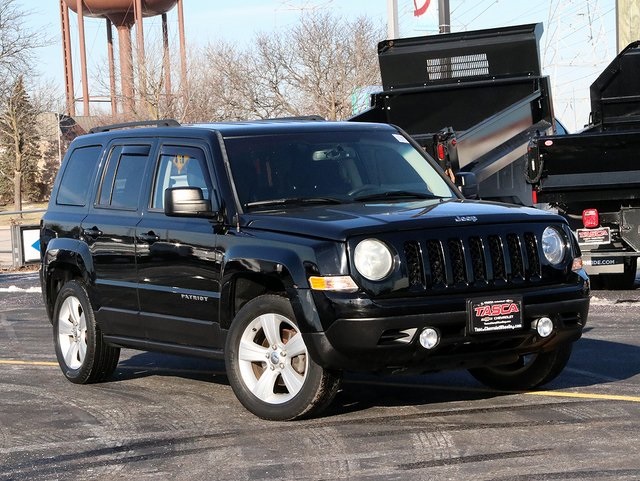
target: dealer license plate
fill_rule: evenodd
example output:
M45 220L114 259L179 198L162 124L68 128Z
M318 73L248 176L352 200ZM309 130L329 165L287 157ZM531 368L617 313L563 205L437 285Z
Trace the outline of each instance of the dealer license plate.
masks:
M611 235L609 227L601 227L603 228L585 229L577 229L576 234L579 244L588 245L592 245L607 244L611 242Z
M518 296L503 296L481 299L472 299L467 301L468 320L469 332L472 334L519 330L523 327L522 312L522 298Z

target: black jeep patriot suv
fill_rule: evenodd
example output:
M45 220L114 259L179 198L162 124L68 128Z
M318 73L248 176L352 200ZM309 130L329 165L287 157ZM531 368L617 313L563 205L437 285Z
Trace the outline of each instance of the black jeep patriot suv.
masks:
M225 359L229 382L242 405L265 419L286 420L317 413L334 398L343 371L418 372L466 367L481 382L500 389L527 389L548 382L561 372L588 319L589 286L571 230L560 216L534 209L465 199L432 159L400 129L381 124L285 120L181 126L173 123L145 128L105 128L74 140L62 164L41 227L41 279L46 310L52 322L56 354L64 375L74 383L98 382L113 374L122 347Z

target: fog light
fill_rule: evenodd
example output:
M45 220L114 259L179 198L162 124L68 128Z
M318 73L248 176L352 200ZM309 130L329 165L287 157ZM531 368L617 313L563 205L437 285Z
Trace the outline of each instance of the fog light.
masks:
M420 344L426 349L431 349L435 347L439 343L440 337L438 333L435 329L431 328L426 328L420 333L419 340Z
M543 317L533 322L535 324L532 326L537 332L540 337L545 338L549 336L552 332L554 327L553 323L551 319L547 317Z

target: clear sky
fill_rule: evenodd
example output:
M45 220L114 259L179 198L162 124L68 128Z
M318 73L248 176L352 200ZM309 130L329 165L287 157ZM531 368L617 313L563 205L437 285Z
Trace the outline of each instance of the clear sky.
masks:
M587 122L589 110L588 86L615 56L615 0L539 0L535 2L520 0L450 0L452 32L540 22L544 23L544 33L541 43L542 61L545 73L551 77L556 115L573 131L579 129ZM209 0L183 0L187 45L203 45L221 40L242 44L249 42L256 32L266 32L293 26L302 12L312 9L329 12L348 18L365 15L385 25L387 18L387 0L237 0L233 1ZM16 0L23 9L30 12L27 22L30 27L48 33L53 43L38 51L39 69L43 79L58 86L61 99L64 93L59 1L55 0ZM398 0L400 36L416 36L435 33L437 0L432 0L428 10L433 10L433 16L413 17L414 8L423 4L426 0ZM89 72L99 72L106 62L105 24L103 20L87 18L85 22L85 31ZM147 38L159 38L160 22L159 18L145 19L145 34ZM175 9L169 13L170 41L177 43L177 15ZM74 50L75 90L79 97L81 93L78 53ZM76 15L71 13L72 35L77 35ZM94 91L95 81L90 76L89 85L92 96L105 93Z

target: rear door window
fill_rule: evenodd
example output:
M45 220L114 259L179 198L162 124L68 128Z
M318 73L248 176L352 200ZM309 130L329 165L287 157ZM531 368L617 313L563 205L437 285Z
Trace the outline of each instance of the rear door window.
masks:
M150 144L138 144L136 145L115 145L111 147L107 166L104 173L98 196L97 206L131 210L137 209L141 190L143 185L144 174L151 148Z
M101 145L77 148L71 153L66 165L60 184L56 198L56 203L60 205L85 206L87 199L87 195L92 182L93 175L99 160L102 149Z

